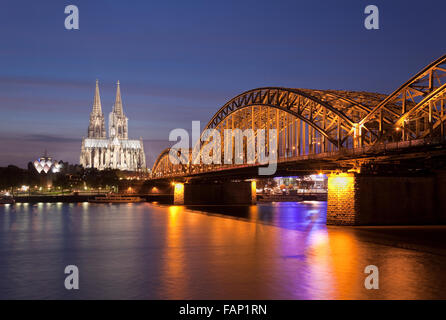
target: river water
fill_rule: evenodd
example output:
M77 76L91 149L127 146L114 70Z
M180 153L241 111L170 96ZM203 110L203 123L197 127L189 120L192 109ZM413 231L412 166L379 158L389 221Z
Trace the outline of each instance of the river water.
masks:
M154 205L149 203L131 204L21 204L0 206L0 299L274 299L446 299L446 271L445 227L329 227L325 226L326 202L261 204L249 207L239 206L191 207ZM80 277L80 290L66 290L64 286L66 265L78 266ZM364 269L367 265L376 265L379 271L379 290L367 290L364 285L365 276Z

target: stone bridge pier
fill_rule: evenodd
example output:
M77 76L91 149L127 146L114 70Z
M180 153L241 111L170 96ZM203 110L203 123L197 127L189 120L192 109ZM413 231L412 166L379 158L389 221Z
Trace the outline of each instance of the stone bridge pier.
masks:
M398 225L407 224L411 225L436 224L446 224L446 171L438 171L429 175L417 176L418 175L396 176L349 174L345 173L328 175L327 225Z
M239 182L224 182L214 183L210 182L204 183L175 183L174 188L174 205L198 205L239 204L256 204L256 185L255 181L241 181Z
M446 224L446 170L420 175L374 175L350 173L329 174L328 181L327 225L335 225L353 226L364 225L413 225ZM174 188L174 205L226 205L230 204L243 205L256 204L256 181L246 181L232 182L209 182L175 183Z

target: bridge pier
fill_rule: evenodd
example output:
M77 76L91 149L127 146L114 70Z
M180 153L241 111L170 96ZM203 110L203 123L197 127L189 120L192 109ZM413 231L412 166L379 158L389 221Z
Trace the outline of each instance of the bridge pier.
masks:
M410 176L371 176L356 174L329 174L328 181L327 224L332 225L399 225L406 224L410 225L421 224L446 224L446 202L444 198L446 190L446 171L440 171L428 175L418 176L414 175Z
M243 181L239 182L206 183L176 183L174 187L174 205L212 205L245 204L247 205L256 203L256 185L255 181Z

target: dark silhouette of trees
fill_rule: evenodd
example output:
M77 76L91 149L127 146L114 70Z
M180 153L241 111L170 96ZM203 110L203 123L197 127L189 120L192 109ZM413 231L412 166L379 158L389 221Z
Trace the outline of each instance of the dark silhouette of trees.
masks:
M96 169L86 169L83 175L83 179L88 186L92 188L100 188L98 187L104 188L108 186L117 186L119 181L118 170L114 170L108 169L100 171Z
M62 171L58 173L49 172L47 173L38 173L30 161L27 169L22 169L18 167L11 165L7 167L0 167L0 190L7 190L14 194L14 190L24 185L32 187L35 186L40 186L44 188L51 182L54 187L58 187L63 190L71 189L80 189L85 185L91 188L96 188L117 187L119 183L120 178L123 174L117 170L106 170L100 171L96 169L85 169L79 166L64 166Z
M11 193L14 194L14 189L19 187L23 185L29 185L29 183L34 181L33 177L31 177L28 170L25 170L12 165L0 168L0 189L5 190L11 190Z

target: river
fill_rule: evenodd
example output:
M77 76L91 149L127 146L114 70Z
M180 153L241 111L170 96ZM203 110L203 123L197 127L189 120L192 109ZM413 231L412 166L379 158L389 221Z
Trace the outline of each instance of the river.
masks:
M165 206L147 203L131 204L91 204L87 203L67 204L57 203L21 204L0 206L0 299L435 299L446 298L446 271L445 227L331 227L325 225L326 202L260 204L253 206L217 206L199 207ZM76 265L79 270L80 290L67 290L64 286L66 265ZM376 265L379 271L379 290L367 290L364 285L365 276L364 269L367 265Z

